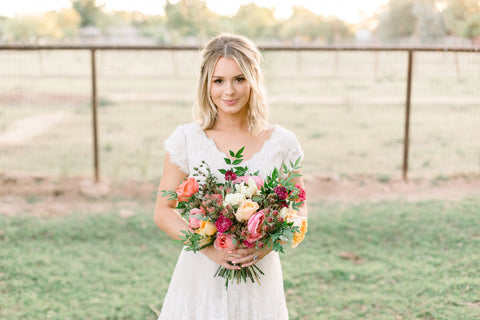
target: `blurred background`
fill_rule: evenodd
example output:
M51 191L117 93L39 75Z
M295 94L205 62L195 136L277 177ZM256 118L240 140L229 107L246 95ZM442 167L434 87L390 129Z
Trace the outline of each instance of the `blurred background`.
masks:
M62 177L89 176L93 174L94 160L92 148L92 81L95 81L98 107L98 156L101 176L116 181L132 179L158 181L162 166L163 142L177 125L190 121L201 46L211 37L221 32L233 32L251 37L262 50L271 111L271 122L286 127L296 133L306 153L305 174L342 177L368 175L384 182L400 177L407 166L410 177L436 179L451 176L478 174L480 166L480 57L478 50L480 38L480 2L473 0L394 0L325 2L321 1L145 1L55 0L41 1L24 1L0 3L0 171ZM409 138L405 139L406 104L411 104ZM92 55L95 59L96 75L92 76ZM409 155L405 156L405 141L409 142ZM108 48L92 50L100 45Z

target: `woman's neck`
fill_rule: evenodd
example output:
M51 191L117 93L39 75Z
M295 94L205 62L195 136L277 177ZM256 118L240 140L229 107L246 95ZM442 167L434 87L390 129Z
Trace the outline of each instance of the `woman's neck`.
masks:
M241 115L237 114L233 115L225 114L218 114L215 123L211 129L223 131L248 131L248 123L246 115Z

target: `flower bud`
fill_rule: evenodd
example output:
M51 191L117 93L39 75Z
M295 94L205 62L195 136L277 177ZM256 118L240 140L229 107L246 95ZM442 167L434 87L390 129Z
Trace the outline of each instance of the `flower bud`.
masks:
M262 228L263 231L267 232L269 229L270 228L266 225L265 224Z
M273 216L272 218L271 216L267 218L267 222L270 223L272 223L274 221Z

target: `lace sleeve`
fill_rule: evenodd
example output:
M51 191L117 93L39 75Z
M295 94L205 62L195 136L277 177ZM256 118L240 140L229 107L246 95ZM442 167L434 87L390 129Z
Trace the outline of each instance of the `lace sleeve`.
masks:
M174 131L167 139L165 142L165 150L169 153L171 162L175 164L179 167L182 172L189 174L188 163L188 155L186 142L184 130L184 126L178 126Z
M288 132L289 134L287 142L286 152L284 160L284 163L288 166L290 166L290 162L291 162L295 163L299 157L300 159L300 164L303 160L304 156L304 154L300 145L296 137L292 132Z

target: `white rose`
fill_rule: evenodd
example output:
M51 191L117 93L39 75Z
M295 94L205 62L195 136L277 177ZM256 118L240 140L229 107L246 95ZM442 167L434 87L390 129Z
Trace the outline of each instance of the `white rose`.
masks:
M235 206L233 205L237 205L241 203L245 200L245 196L243 194L239 193L234 193L230 194L227 194L225 197L223 205L225 206L230 205Z
M256 184L254 180L250 177L247 182L247 184L243 183L244 182L235 185L235 186L237 193L239 193L243 194L246 198L250 198L254 195L258 193L258 189Z
M283 218L285 219L288 215L289 213L289 208L285 207L283 208L279 211L279 215Z

